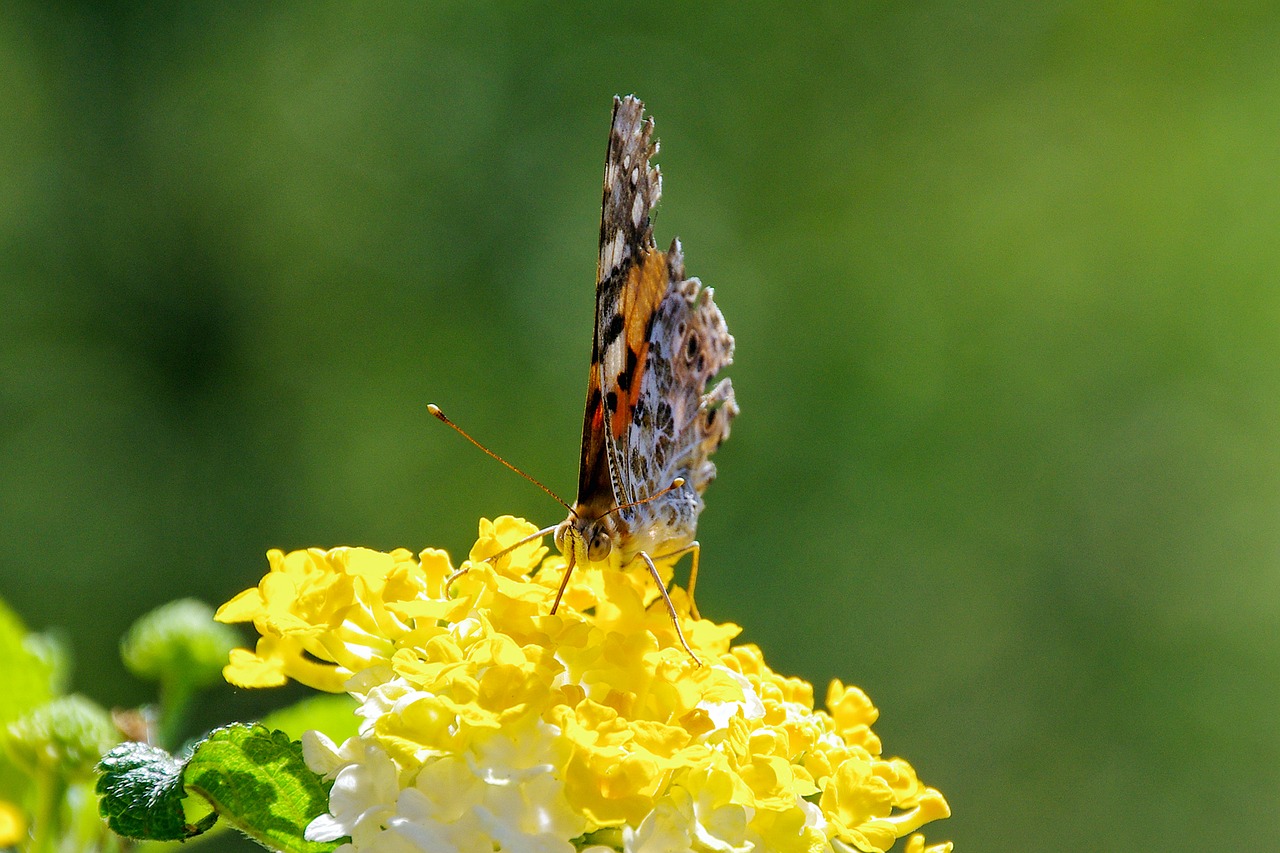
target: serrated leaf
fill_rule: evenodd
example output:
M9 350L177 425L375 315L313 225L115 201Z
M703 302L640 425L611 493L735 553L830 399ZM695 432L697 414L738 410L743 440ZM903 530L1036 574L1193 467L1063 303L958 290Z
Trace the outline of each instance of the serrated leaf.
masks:
M120 835L134 839L181 840L198 835L213 825L217 815L211 814L196 824L187 823L183 802L185 795L182 779L183 764L163 750L142 743L132 742L114 747L102 760L99 766L101 774L95 789L101 798L99 808L112 830Z
M114 832L131 838L164 841L188 839L211 828L218 817L270 849L293 853L327 853L337 848L337 842L308 842L303 836L307 824L328 809L328 785L304 764L301 745L284 733L261 726L240 724L217 729L197 745L185 763L160 749L139 743L124 744L112 750L101 762L97 790L101 797L100 810ZM193 801L214 811L192 823Z
M207 798L221 817L269 848L300 853L325 853L338 847L336 842L310 842L303 839L304 829L314 818L327 811L329 786L304 763L300 744L283 732L270 730L261 725L235 725L214 731L197 749L183 774L188 789Z

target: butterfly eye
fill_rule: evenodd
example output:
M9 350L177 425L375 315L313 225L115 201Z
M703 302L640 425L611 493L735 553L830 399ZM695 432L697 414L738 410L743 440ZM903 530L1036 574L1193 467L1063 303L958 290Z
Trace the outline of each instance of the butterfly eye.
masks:
M602 526L596 526L592 529L588 542L588 559L592 562L604 561L612 550L612 540Z

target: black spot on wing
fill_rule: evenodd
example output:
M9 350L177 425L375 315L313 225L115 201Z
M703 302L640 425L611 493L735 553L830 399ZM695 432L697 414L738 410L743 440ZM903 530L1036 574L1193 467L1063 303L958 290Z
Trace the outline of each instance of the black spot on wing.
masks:
M621 334L624 327L623 315L615 313L604 331L603 346L607 349Z
M625 392L630 391L633 380L638 367L638 356L634 349L627 347L627 359L625 369L618 377L617 381L619 389Z
M667 430L673 423L673 413L670 405L666 400L661 400L657 407L655 415L655 426L660 429Z

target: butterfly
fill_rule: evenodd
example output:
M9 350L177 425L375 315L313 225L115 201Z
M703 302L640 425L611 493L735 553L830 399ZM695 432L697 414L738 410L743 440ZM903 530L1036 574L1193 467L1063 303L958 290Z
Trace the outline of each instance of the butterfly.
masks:
M697 661L683 634L677 614L654 562L693 553L688 590L691 616L699 618L694 599L700 546L696 539L697 520L704 506L702 495L717 473L709 457L727 437L738 408L730 379L723 379L708 392L707 383L732 361L734 343L710 289L686 275L682 248L677 238L666 252L656 249L650 215L661 194L661 175L650 162L658 148L641 100L615 97L605 168L596 287L596 307L582 439L577 498L563 522L540 531L488 558L492 560L549 533L566 560L566 569L551 610L555 614L576 564L604 561L616 549L623 567L640 558L655 579L684 649ZM433 405L432 414L462 432ZM464 436L510 467L514 468L463 432Z

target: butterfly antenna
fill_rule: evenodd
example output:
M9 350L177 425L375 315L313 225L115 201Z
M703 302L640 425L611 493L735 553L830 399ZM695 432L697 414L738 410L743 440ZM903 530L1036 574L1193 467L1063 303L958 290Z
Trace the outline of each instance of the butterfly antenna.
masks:
M657 499L668 493L685 485L686 481L684 477L677 477L669 486L653 494L639 500L619 505L614 507L603 515L611 514L619 511L648 503Z
M429 413L445 424L453 429L472 444L507 468L535 485L575 515L573 508L554 492L538 480L510 463L482 444L453 422L434 404L428 404L427 408ZM679 482L683 483L682 478Z

